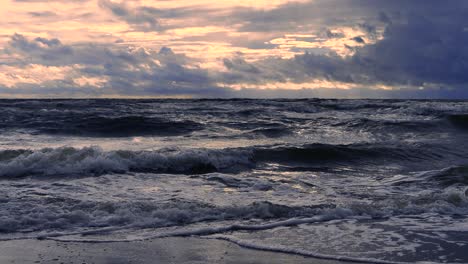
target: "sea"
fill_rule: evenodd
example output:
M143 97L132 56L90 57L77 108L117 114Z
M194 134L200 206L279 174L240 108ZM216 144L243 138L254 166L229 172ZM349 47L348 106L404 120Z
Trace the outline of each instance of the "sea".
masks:
M156 99L140 100L132 99L58 100L0 100L0 241L32 238L91 243L112 242L130 243L139 240L187 236L230 241L243 247L329 259L375 263L411 263L415 262L468 263L468 101L406 100L337 100L325 99L277 100L243 99Z

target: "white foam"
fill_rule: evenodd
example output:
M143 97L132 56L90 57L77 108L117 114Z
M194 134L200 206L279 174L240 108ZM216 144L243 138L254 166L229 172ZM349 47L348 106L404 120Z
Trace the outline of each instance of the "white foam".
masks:
M310 257L333 260L353 262L369 263L384 264L406 264L411 262L397 262L381 260L373 258L357 258L342 256L337 256L322 254L305 250L288 248L286 247L270 245L264 245L236 238L232 236L220 235L214 235L206 238L214 239L218 239L228 241L236 244L242 247L259 250L269 251L281 253L301 255L301 256ZM429 262L417 262L420 263L431 263Z
M201 166L212 166L215 170L233 169L244 166L251 166L250 154L247 150L227 149L223 150L209 149L170 150L146 151L104 151L98 147L86 147L82 148L63 147L59 148L49 148L31 151L21 150L21 154L9 159L0 161L0 177L14 177L34 175L47 176L64 175L71 178L75 175L85 176L92 175L98 175L106 173L120 173L132 171L170 171L184 173L189 173L193 170ZM5 155L5 151L1 153Z
M100 229L92 231L69 233L46 235L41 236L41 238L70 242L125 242L138 241L150 239L169 237L192 236L204 236L229 232L234 231L254 231L267 230L281 227L298 226L296 225L315 223L345 218L353 214L351 211L344 209L336 209L323 214L307 218L293 218L285 220L259 224L243 224L237 223L228 225L196 227L184 227L168 228L174 230L167 231L163 227L161 231L157 229L152 231L145 232L145 234L138 236L132 236L122 239L107 239L103 240L102 238L94 239L86 239L86 237L76 237L70 238L71 235L88 235L93 234L106 233L113 230L111 229Z

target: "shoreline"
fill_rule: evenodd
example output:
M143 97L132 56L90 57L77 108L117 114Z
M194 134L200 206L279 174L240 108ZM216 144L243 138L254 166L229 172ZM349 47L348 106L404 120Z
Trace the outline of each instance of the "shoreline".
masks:
M263 250L258 250L242 247L234 243L217 239L204 239L192 237L172 237L170 238L161 238L142 241L124 242L85 243L81 242L64 242L49 240L28 239L5 241L0 241L0 263L64 263L95 264L146 263L203 263L276 264L342 264L350 262L321 259L293 254L289 254Z

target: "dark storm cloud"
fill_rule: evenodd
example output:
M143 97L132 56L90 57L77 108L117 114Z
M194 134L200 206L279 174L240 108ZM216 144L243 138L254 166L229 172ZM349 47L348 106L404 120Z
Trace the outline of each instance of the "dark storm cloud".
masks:
M360 76L368 78L368 82L381 82L393 85L405 84L410 85L422 85L426 83L434 83L448 86L468 84L468 78L468 39L468 33L467 29L468 21L468 1L453 1L444 2L438 1L385 1L384 7L393 4L388 9L402 9L393 20L391 15L387 16L387 25L382 40L372 45L368 45L358 49L356 54L351 58L345 61L348 65L350 73L356 72Z
M356 69L360 69L372 80L378 80L391 84L400 84L421 85L425 83L438 83L446 85L468 84L468 45L468 36L466 28L468 24L468 12L465 1L450 1L451 5L442 7L439 2L425 1L428 5L423 9L413 9L405 15L403 21L388 24L382 40L373 45L369 45L359 49L349 62Z
M450 94L468 84L468 26L468 1L451 1L442 3L438 1L347 1L365 6L370 17L374 16L386 23L383 39L375 43L358 48L353 56L343 57L331 54L326 55L310 54L298 55L291 59L270 59L253 63L247 63L241 59L225 60L226 67L230 69L226 79L232 82L241 79L247 82L259 84L269 81L283 82L288 79L298 83L317 78L325 80L370 86L377 84L383 84L393 86L425 86L429 84L446 88ZM285 5L286 10L292 8L296 5ZM362 37L353 39L358 42L363 42ZM284 12L285 16L291 16L291 12ZM262 16L264 20L268 21L269 16ZM273 14L284 14L277 10ZM438 96L442 94L443 90L438 92ZM371 23L376 21L369 19ZM367 27L372 28L371 24Z
M315 0L307 2L297 3L291 2L267 11L247 9L236 13L247 21L257 21L261 20L274 23L275 20L280 23L285 22L292 22L299 23L302 21L322 21L331 24L335 22L346 24L354 23L356 20L369 22L376 21L387 23L396 18L402 18L411 14L429 14L435 11L448 15L452 12L460 11L468 7L468 2L461 0L440 1L434 0L394 0L390 1L384 0Z
M355 42L363 44L365 43L365 41L362 37L358 36L353 38L352 38Z
M30 40L16 33L11 39L5 53L21 55L19 59L8 63L11 65L22 66L30 64L38 64L48 66L62 66L81 65L76 70L75 74L68 79L40 84L39 92L48 92L44 87L69 87L78 86L72 81L73 77L87 76L88 77L104 78L108 81L104 88L99 90L95 89L96 93L127 95L169 95L194 94L202 96L221 96L226 93L225 89L216 88L213 84L208 72L202 69L185 67L193 61L183 55L174 53L171 49L164 47L158 52L149 51L142 48L132 49L116 46L92 44L88 44L71 46L62 44L60 40L54 39L37 38ZM23 84L18 91L32 89L33 85ZM77 87L77 91L89 90L90 87ZM70 91L64 88L63 92Z

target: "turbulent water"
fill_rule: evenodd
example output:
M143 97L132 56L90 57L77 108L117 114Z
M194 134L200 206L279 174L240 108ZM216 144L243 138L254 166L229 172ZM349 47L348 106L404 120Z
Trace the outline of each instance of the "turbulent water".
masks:
M32 238L95 242L110 241L129 241L159 237L192 235L210 239L224 239L246 247L328 258L388 263L418 261L468 263L468 102L460 101L334 100L2 100L0 107L0 240Z

